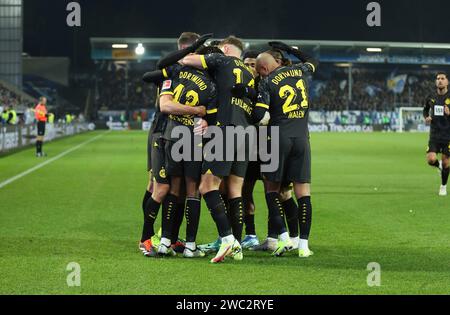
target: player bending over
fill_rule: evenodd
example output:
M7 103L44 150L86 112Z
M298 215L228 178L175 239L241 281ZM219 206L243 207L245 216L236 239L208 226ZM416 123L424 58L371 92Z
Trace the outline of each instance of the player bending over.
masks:
M287 67L282 67L270 53L263 53L257 57L257 70L263 78L260 82L258 100L253 115L256 121L262 119L266 111L270 111L270 118L269 127L275 126L279 128L279 139L269 139L279 142L279 169L274 172L264 173L266 198L269 213L274 229L279 237L278 245L273 254L278 257L293 247L286 228L280 194L282 182L286 181L294 183L294 190L297 201L300 232L299 257L308 257L313 254L308 245L308 241L311 227L312 211L310 186L311 180L311 157L308 126L308 117L309 103L307 87L304 77L304 73L315 71L315 62L308 58L306 63Z

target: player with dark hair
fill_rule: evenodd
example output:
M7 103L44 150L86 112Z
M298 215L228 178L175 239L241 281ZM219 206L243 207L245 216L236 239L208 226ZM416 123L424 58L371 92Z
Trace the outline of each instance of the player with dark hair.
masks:
M180 36L177 41L178 47L179 50L184 49L193 45L200 37L200 35L196 33L192 32L183 32Z
M310 232L312 211L310 186L311 180L311 163L308 124L309 101L307 87L304 77L304 73L315 72L316 62L302 53L302 64L284 67L274 57L272 51L257 56L257 70L263 78L260 82L258 100L253 115L256 121L262 120L267 110L271 113L269 127L279 127L279 139L270 139L270 141L279 141L280 147L279 160L280 164L277 171L263 174L265 181L266 200L269 210L270 219L279 238L277 249L272 253L276 256L280 256L285 252L292 249L292 243L289 237L284 219L284 213L280 195L282 183L287 181L294 183L294 190L298 203L298 215L300 231L299 257L308 257L313 254L308 245L308 241ZM291 47L287 48L283 47L290 52Z
M47 116L48 114L46 106L47 102L47 98L45 97L41 97L40 96L38 105L34 108L35 113L35 117L37 121L37 127L36 150L36 156L38 157L42 157L47 155L42 151L42 150L44 139L46 128Z
M149 177L149 181L142 203L142 207L144 214L144 224L139 248L145 256L154 256L156 253L152 238L155 234L154 229L154 223L158 214L161 205L170 188L165 168L165 142L163 138L163 134L167 123L167 115L161 112L159 106L159 91L163 80L169 78L172 72L176 72L178 65L172 67L166 66L157 71L146 73L143 78L145 82L157 84L159 86L157 101L155 105L156 112L148 135L147 166ZM192 33L183 33L178 41L178 49L188 49L192 46L193 51L202 45L205 41L199 41L200 35ZM172 243L176 243L177 235L183 219L183 212L175 210L174 215L175 219L173 225L174 230L172 234L175 239L172 239ZM176 209L180 209L184 208L184 202L183 200L178 203ZM189 36L182 35L189 34Z
M201 205L199 191L202 163L202 156L200 148L200 156L195 159L195 151L197 147L202 147L202 139L193 135L196 129L204 130L208 124L214 124L217 110L215 102L216 92L215 85L207 73L184 65L179 71L163 84L160 101L161 111L170 115L164 135L166 140L167 174L170 179L170 192L166 197L163 207L163 216L162 237L158 253L167 255L171 253L170 244L173 220L171 212L182 191L185 182L187 200L186 205L182 210L186 215L186 243L183 255L187 258L202 257L206 255L196 247L196 237L199 224ZM176 141L184 141L183 145L191 147L189 157L185 160L184 151L178 153L183 156L181 161L175 160L172 155ZM190 136L187 145L184 133L182 138L171 134L180 126L186 127L189 131ZM194 115L185 113L196 109L202 109L196 115L203 118L207 114L206 120L196 120ZM209 52L208 48L201 48L197 53Z
M450 93L448 88L449 82L447 74L443 72L439 72L436 76L436 80L435 80L437 91L425 99L425 104L423 112L425 121L431 125L430 130L430 135L427 153L427 160L429 165L438 168L441 174L441 184L439 192L439 196L447 196L447 186L449 174L450 140ZM442 153L442 161L438 161L437 154Z
M242 58L244 62L245 65L250 69L251 69L256 79L258 76L258 74L256 70L256 59L259 54L259 52L254 50L249 50L244 52ZM255 86L257 86L256 83Z
M203 173L200 186L200 191L204 198L218 229L222 242L221 246L217 254L210 262L215 263L223 261L226 256L231 256L236 260L243 259L242 249L239 242L242 236L243 220L242 189L248 161L214 161L208 162L206 158L203 164ZM218 95L217 99L218 105L217 123L224 131L226 126L241 126L245 128L251 124L251 112L253 108L252 102L246 98L242 99L234 97L231 92L233 87L236 83L242 83L254 87L254 78L251 70L246 67L240 58L243 50L243 43L233 35L221 41L218 46L224 54L195 55L179 54L173 56L172 63L182 58L182 64L206 70L214 75L218 89ZM228 200L228 209L220 193L220 186L224 178ZM232 149L236 157L238 146L223 149L227 150ZM227 212L232 223L228 221Z
M259 245L259 241L256 235L255 218L255 205L253 197L253 191L257 180L261 179L260 168L260 161L250 161L247 170L243 186L243 197L244 215L245 233L246 235L241 244L244 249L247 249ZM255 78L255 89L257 90L259 79L259 75L256 70L256 59L259 54L257 51L246 51L243 55L244 64L250 69L251 69Z

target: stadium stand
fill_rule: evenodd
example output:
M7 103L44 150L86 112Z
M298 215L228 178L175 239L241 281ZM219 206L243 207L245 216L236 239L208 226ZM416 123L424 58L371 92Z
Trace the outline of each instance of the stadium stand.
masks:
M434 89L433 77L436 71L448 69L450 64L446 56L448 47L444 45L427 45L427 49L422 43L393 43L381 42L375 43L335 41L293 41L285 41L294 46L299 45L307 52L320 60L320 69L310 81L311 110L316 111L327 111L336 112L349 111L378 112L382 118L384 112L395 112L401 107L422 107L424 98ZM143 85L140 78L143 73L154 69L156 61L163 55L176 49L176 39L162 38L132 39L114 38L91 38L92 51L91 56L96 65L95 79L95 109L105 111L125 111L130 122L136 116L136 112L143 111L153 108L156 93L153 85ZM267 40L247 39L245 48L264 52L267 48ZM137 56L134 52L134 47L141 42L147 50L143 56ZM368 45L382 48L382 53L374 54L366 52ZM128 49L111 49L113 43L127 43ZM346 118L337 120L344 122Z
M15 91L10 89L9 85L8 85L4 82L0 82L0 106L12 106L17 109L26 107L30 102L30 101L29 97L28 99L21 94Z
M95 78L96 80L96 94L95 101L96 107L100 110L118 110L127 108L130 110L153 107L155 100L156 91L153 85L143 84L142 79L143 70L133 68L128 69L120 63L112 62L103 62L98 67Z
M434 83L432 79L434 73L417 73L417 71L410 71L402 72L403 75L407 75L406 81L401 93L395 93L388 88L388 79L390 74L385 71L381 72L376 71L362 67L353 70L352 98L349 102L348 69L346 73L337 67L329 79L321 80L313 80L312 85L313 93L312 97L314 109L317 110L336 111L347 110L381 111L394 110L398 107L403 106L417 107L422 105L425 98L434 88Z

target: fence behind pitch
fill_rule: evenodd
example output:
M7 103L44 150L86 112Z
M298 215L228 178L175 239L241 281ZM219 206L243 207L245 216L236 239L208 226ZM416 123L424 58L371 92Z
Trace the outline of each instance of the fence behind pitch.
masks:
M37 134L37 128L35 123L31 125L4 126L0 128L0 154L31 145L35 143ZM45 141L51 141L58 138L78 134L90 130L88 123L77 123L69 124L57 123L55 124L47 124L46 129Z

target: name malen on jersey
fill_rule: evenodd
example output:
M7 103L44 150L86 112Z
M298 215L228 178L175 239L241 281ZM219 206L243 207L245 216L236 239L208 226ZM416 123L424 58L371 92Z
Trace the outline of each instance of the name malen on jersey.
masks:
M241 99L240 98L232 97L231 102L232 105L234 105L238 106L242 109L249 115L251 115L253 110L253 107L250 105L246 103Z
M206 83L198 76L190 72L180 72L179 77L180 79L184 79L189 80L195 83L199 88L202 91L206 90L208 87Z
M303 119L305 116L305 111L301 110L297 110L295 111L289 112L287 115L289 119Z
M277 75L272 79L272 84L273 82L276 86L277 85L282 81L287 78L292 77L300 77L304 74L303 73L301 70L297 69L293 69L291 70L282 72Z

